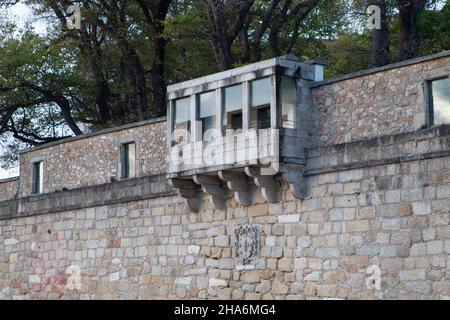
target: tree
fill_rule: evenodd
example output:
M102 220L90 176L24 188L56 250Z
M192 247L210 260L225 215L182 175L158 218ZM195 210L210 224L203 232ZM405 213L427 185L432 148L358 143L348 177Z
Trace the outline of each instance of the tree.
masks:
M231 47L234 41L242 30L244 26L245 20L255 0L232 1L214 0L207 0L209 8L208 12L208 16L212 23L213 45L216 62L220 70L230 69L233 65L234 61L232 54Z
M424 10L427 4L427 0L398 0L399 19L400 27L400 60L404 60L413 58L417 55L420 43L420 36L417 28L418 24L418 20L421 14Z
M45 122L54 128L62 119L75 136L83 134L74 117L79 106L79 101L76 97L78 89L76 86L77 80L72 68L65 59L73 54L56 45L52 47L49 42L27 31L20 40L4 37L0 38L0 68L2 72L0 78L0 112L1 116L0 125L0 134L7 132L12 133L13 137L23 142L33 145L54 141L58 137L42 135L40 130L36 127L40 122ZM48 110L47 116L43 116L42 108ZM60 114L55 114L58 109Z
M388 17L387 13L388 9L388 4L386 0L370 0L368 4L377 6L380 10L380 28L377 28L372 31L372 40L371 59L370 66L374 67L378 67L383 66L389 64L390 59L389 54L389 36Z
M166 88L165 75L164 69L165 67L165 61L167 41L164 36L165 22L172 0L137 0L143 12L147 26L153 39L153 47L154 55L152 61L151 76L153 95L153 116L160 116L165 114Z
M450 2L447 1L441 10L433 9L424 11L421 15L418 22L418 28L421 41L421 44L419 48L419 55L426 55L450 49Z

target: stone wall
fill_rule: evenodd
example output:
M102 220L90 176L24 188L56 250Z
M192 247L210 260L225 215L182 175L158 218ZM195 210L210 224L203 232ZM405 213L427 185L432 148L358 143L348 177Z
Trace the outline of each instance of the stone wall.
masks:
M312 141L304 144L308 146L327 146L378 137L378 136L410 132L422 128L426 123L426 113L427 107L425 89L426 80L450 75L450 51L442 54L361 72L340 78L322 82L312 85L312 110L301 107L302 119L298 120L302 127L307 127L307 123L311 123ZM44 193L62 190L102 184L119 178L120 147L123 142L137 141L137 176L165 173L166 149L166 120L162 118L111 129L84 136L72 138L32 149L21 154L20 189L19 196L31 195L32 162L44 160ZM303 103L309 106L309 96L303 96ZM303 135L310 138L309 131ZM304 95L310 90L304 90Z
M0 221L0 299L109 298L167 298L280 299L343 298L357 299L448 298L450 294L449 254L450 250L449 175L442 175L438 183L431 176L450 171L450 158L444 158L341 172L310 177L311 196L303 201L294 200L286 191L280 204L257 203L247 208L237 207L232 199L227 210L215 210L206 202L200 214L189 213L179 197L164 197L43 215L10 219ZM240 260L234 257L234 228L247 223L261 224L261 252L252 270L239 270ZM367 290L365 271L372 264L381 268L382 291ZM66 285L69 276L66 272L70 265L80 266L82 290L69 290Z
M32 163L36 161L43 161L44 167L44 193L59 191L64 188L69 189L101 184L110 182L111 178L120 179L120 148L123 143L136 142L136 176L145 176L165 172L166 132L166 119L156 119L98 132L86 136L71 138L56 143L48 144L42 147L35 148L21 154L20 164L20 196L26 196L32 193Z
M231 193L226 195L226 210L215 209L207 196L203 196L198 214L190 212L184 202L167 184L165 177L166 122L162 119L131 125L40 147L22 154L20 198L8 193L9 200L0 202L0 299L137 299L165 299L169 298L228 299L450 299L450 126L444 126L418 130L425 122L425 102L422 87L424 80L449 73L449 58L445 56L378 72L368 72L336 81L323 83L314 87L316 138L323 144L306 152L307 162L304 174L307 194L304 200L297 200L283 182L280 202L269 204L263 201L259 188L250 184L252 205L245 207L237 205ZM259 251L249 265L237 255L235 230L244 225L260 225ZM117 177L120 144L136 140L138 153L138 177L112 182L110 177ZM44 194L30 196L32 162L44 160ZM378 269L381 277L381 290L368 288L369 271ZM17 186L17 179L5 184Z
M18 196L19 184L19 178L10 178L8 179L4 179L0 180L0 201L2 201L15 198Z
M427 103L425 89L426 80L448 76L450 72L450 58L448 52L440 58L433 57L404 63L383 68L368 71L346 76L340 81L335 80L313 87L314 123L317 145L328 145L359 140L376 137L382 135L408 132L416 130L426 125Z
M212 299L306 299L329 298L354 299L450 299L450 156L441 152L449 149L449 131L442 127L414 134L393 136L389 141L397 147L399 157L361 167L351 161L340 166L311 167L306 171L308 195L303 201L295 199L283 184L281 203L268 204L264 202L257 188L252 187L254 203L248 207L239 207L229 193L226 210L215 210L206 196L199 213L190 212L181 198L172 194L164 185L164 179L151 178L140 183L135 179L97 188L96 193L86 199L86 207L72 207L69 199L77 194L77 190L31 197L42 204L33 206L18 199L16 218L0 220L0 299L49 299L64 298L79 299L134 298L146 299L189 298ZM260 252L251 264L243 266L241 259L236 257L235 228L248 224L261 225ZM379 267L381 272L381 291L368 289L366 282L369 276L366 272L370 266ZM410 152L401 145L422 144L426 135L430 146L440 143L442 150L434 153L429 148L412 150L419 158L402 157ZM81 273L81 290L70 290L67 286L70 266L78 266ZM383 152L383 144L378 145L379 153L369 151L377 145L369 140L366 144L359 142L357 151L375 157ZM354 146L348 144L325 151L324 155L344 153L350 161ZM60 203L51 214L38 214L45 205ZM129 198L119 193L121 189L130 190ZM120 183L129 183L127 189ZM55 197L47 202L45 197Z

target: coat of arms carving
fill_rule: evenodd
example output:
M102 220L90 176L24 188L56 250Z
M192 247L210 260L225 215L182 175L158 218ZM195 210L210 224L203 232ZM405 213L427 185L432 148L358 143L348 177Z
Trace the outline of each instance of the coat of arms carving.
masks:
M236 257L241 258L244 265L249 264L253 258L257 257L259 253L260 241L260 225L244 225L235 229L236 243Z

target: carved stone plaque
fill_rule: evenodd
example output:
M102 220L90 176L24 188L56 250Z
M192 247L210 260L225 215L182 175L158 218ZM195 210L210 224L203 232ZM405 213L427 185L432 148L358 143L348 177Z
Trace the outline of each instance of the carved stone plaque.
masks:
M241 258L243 265L249 264L252 259L258 256L259 252L260 244L260 225L244 225L235 229L236 243L236 257Z

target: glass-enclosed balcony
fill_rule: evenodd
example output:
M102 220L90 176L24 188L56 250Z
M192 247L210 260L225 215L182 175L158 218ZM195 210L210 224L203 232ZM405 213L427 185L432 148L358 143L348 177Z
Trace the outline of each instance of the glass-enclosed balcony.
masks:
M309 96L308 82L322 80L322 65L300 63L296 57L290 55L253 64L171 86L168 89L168 141L169 155L167 161L168 177L180 189L186 189L192 181L192 189L196 186L213 185L217 186L238 178L243 181L248 178L257 179L256 184L286 173L293 167L301 167L304 163L303 149L308 145L307 129L311 122L308 118ZM273 202L275 197L266 196L267 200ZM276 181L268 183L276 186ZM182 191L187 195L193 192ZM245 203L249 201L239 201Z

